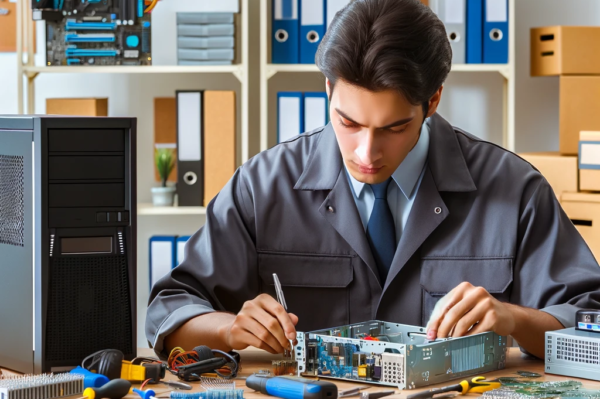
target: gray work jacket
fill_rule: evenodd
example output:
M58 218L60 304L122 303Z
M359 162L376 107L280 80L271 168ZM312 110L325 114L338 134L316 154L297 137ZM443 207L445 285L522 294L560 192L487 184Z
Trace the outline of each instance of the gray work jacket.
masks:
M355 204L333 128L329 125L301 135L261 153L244 164L207 208L206 223L188 242L183 262L155 285L151 292L146 323L146 336L158 355L164 356L163 339L190 318L216 310L237 313L245 302L264 292L274 294L272 273L277 273L282 285L289 311L299 316L298 331L307 331L374 319L414 325L426 325L436 301L464 280L482 287L500 300L543 310L557 318L564 326L573 326L577 308L600 308L600 268L587 246L560 206L549 184L533 166L514 154L453 127L436 113L430 120L430 146L424 176L399 244L386 281L381 281Z

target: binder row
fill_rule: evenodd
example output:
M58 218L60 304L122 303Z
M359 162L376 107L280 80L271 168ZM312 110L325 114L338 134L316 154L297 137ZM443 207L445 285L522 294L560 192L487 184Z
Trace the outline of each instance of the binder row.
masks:
M328 100L326 92L279 92L277 95L278 110L277 115L277 142L281 143L291 139L298 135L326 125L329 121L328 108Z
M194 12L183 13L177 12L177 49L179 65L224 65L231 64L234 58L235 37L234 13Z
M336 13L346 5L351 0L273 0L272 17L272 63L281 64L314 64L316 51L328 27Z
M155 285L158 280L165 276L174 268L181 263L183 259L185 245L191 236L152 236L149 241L149 278L150 290Z
M452 64L476 64L487 63L497 64L508 63L508 46L509 40L508 21L508 0L430 0L429 4L432 9L444 23L453 52Z

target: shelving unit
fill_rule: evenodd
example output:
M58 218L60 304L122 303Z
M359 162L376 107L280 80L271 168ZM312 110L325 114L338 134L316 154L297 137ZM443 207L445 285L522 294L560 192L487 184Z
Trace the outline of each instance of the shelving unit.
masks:
M270 139L275 137L274 133L269 132L269 108L276 99L269 96L269 89L270 79L279 73L302 74L321 74L315 64L270 64L271 44L271 25L272 5L270 0L261 0L260 39L260 99L261 103L260 112L260 148L262 152L274 144ZM509 64L456 64L452 66L452 73L473 73L477 72L494 73L499 73L503 78L503 146L510 151L515 151L515 54L516 50L515 35L515 0L509 0Z
M19 115L24 113L24 92L23 75L27 80L27 105L26 110L28 114L35 114L35 80L38 75L44 73L106 73L123 74L137 73L154 74L179 74L183 73L204 74L232 74L239 80L241 88L241 118L239 122L241 127L241 159L242 163L249 159L249 73L249 45L248 41L249 33L249 0L240 0L241 28L241 60L240 64L217 66L78 66L35 66L33 48L33 26L32 11L26 4L26 0L17 0L17 36L18 106ZM27 61L23 64L23 45L27 41Z

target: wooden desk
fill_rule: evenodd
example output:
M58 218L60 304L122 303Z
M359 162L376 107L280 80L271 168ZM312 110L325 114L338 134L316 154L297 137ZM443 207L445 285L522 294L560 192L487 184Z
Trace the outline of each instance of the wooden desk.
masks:
M536 380L552 381L569 379L578 380L574 378L565 377L548 374L544 374L544 362L527 356L523 355L518 348L509 348L506 367L505 369L485 374L488 379L504 376L517 376L515 373L520 370L530 371L542 374L542 377ZM262 369L271 369L271 361L282 358L253 348L241 351L242 363L242 370L238 376L245 377ZM237 388L243 388L245 391L244 397L247 399L266 399L266 396L246 388L244 379L235 379ZM398 394L388 397L391 399L399 399L404 398L409 394L434 387L450 385L449 381L448 383L433 385L426 388L411 390L398 391ZM368 385L363 382L352 383L350 382L322 379L336 383L339 389L346 389L358 385ZM600 390L600 382L580 379L583 384L587 388ZM160 395L159 392L168 392L164 385L159 384L151 387L161 398L167 394ZM374 385L366 391L369 392L374 392L382 390L389 390L394 388ZM139 356L153 356L153 352L148 349L140 349ZM194 387L194 391L200 391L198 383L191 383ZM168 379L178 380L175 376L168 374ZM136 397L129 395L126 399L136 399ZM477 394L468 394L468 396L480 396Z

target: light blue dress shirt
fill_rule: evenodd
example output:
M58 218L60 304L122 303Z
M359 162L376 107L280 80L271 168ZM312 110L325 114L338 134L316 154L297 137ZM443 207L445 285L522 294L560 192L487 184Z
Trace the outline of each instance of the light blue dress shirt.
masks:
M396 245L399 242L411 210L422 179L428 154L429 144L429 119L427 119L422 127L418 142L394 172L392 177L395 183L388 186L387 199L394 221L396 232ZM363 226L366 232L368 223L373 207L375 198L372 189L364 183L357 181L350 173L346 170L352 190L354 194L354 198Z

